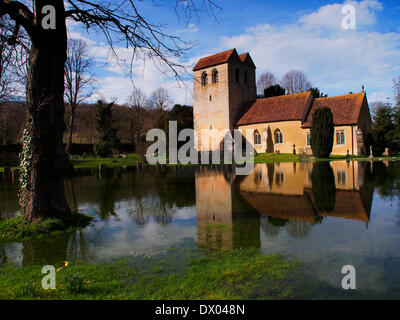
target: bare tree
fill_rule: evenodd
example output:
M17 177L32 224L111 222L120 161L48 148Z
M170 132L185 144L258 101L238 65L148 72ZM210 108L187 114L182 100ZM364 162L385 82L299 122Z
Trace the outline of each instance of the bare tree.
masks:
M5 17L0 18L0 107L6 102L14 95L16 90L15 85L15 79L13 71L13 66L12 62L13 58L13 47L8 43L12 40L9 39L10 35L6 24L9 23Z
M145 121L148 116L148 110L146 109L146 105L147 99L144 93L138 88L134 88L129 100L129 104L132 109L132 112L130 112L130 131L131 137L135 152L141 151L142 146L142 142L141 138L144 130Z
M266 89L271 86L276 84L277 82L276 78L273 73L272 73L268 71L263 73L259 76L259 78L257 82L257 89L259 94L263 94L265 89Z
M304 72L299 70L292 70L288 72L282 77L281 84L286 90L286 94L290 94L308 91L312 86L310 82L308 80Z
M102 32L109 44L114 57L118 58L117 51L113 49L119 42L132 49L132 59L155 59L175 74L179 78L180 65L176 57L182 56L192 46L177 36L167 33L162 25L153 23L143 16L134 1L118 0L111 1L89 0L42 0L20 1L0 0L0 18L6 15L13 21L14 38L18 36L21 27L27 32L31 43L26 100L29 116L29 123L24 132L20 180L21 184L20 201L24 217L30 222L34 222L51 217L66 219L71 213L65 197L64 182L65 170L68 166L68 160L63 145L63 137L65 129L64 115L65 111L64 100L64 67L67 56L67 35L66 20L71 19L87 29ZM181 12L187 17L191 17L193 13L197 13L198 3L208 10L216 5L210 0L194 0L182 1L176 0L176 12Z
M6 103L13 100L19 96L22 91L21 79L26 66L27 56L26 48L23 44L24 38L21 32L19 32L20 40L18 43L13 35L15 31L10 28L10 22L9 18L4 16L0 18L0 130L3 144L7 144L8 120L9 117Z
M71 111L68 128L69 131L66 152L68 157L71 153L72 139L74 128L75 115L77 106L91 96L93 95L95 79L90 73L90 69L93 63L92 59L88 57L88 52L86 43L82 40L78 39L68 39L67 57L65 67L65 100L70 105Z
M168 91L164 88L161 87L152 92L148 102L148 105L151 109L164 112L172 102L169 95Z
M138 88L134 88L130 97L129 98L129 102L128 102L131 107L145 107L147 99L145 94Z

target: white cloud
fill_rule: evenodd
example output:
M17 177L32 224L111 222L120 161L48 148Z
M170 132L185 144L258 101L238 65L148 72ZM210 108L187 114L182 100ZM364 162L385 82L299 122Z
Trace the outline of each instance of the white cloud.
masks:
M239 53L249 51L257 67L257 73L260 74L264 71L271 71L279 78L286 72L292 69L299 69L304 71L313 85L318 87L330 95L343 94L350 91L359 92L363 83L365 85L368 95L376 98L380 95L393 96L392 79L400 74L400 33L393 32L385 33L364 30L332 30L304 28L304 20L302 17L297 23L280 27L265 24L246 29L245 33L234 37L222 37L221 50L228 48L236 47ZM366 0L359 3L359 7L363 7L374 4L379 9L379 2ZM323 16L324 11L320 8L315 13Z
M343 3L338 3L322 6L316 11L300 18L299 22L302 23L305 28L323 28L336 29L338 30L342 28L341 23L344 16L342 13L342 9L344 5L351 5L355 8L356 20L356 28L373 25L376 21L376 11L379 11L383 9L382 4L376 0L365 0L361 1L346 1Z
M244 33L231 37L221 37L220 46L213 51L222 51L235 47L240 53L249 51L257 67L258 74L268 70L280 77L290 69L301 69L306 73L313 85L332 96L333 95L359 91L364 84L370 101L393 96L392 78L400 75L400 32L384 33L363 28L361 26L373 26L376 22L376 12L383 9L381 3L376 0L364 0L362 1L348 1L320 7L313 13L302 16L295 24L288 24L282 27L266 24L246 28ZM130 66L131 50L124 48L116 48L117 53L126 63L118 63L112 58L108 44L88 39L89 50L99 64L98 76L102 74L101 67L109 73L105 76L99 77L98 81L99 95L107 99L118 96L118 102L123 103L127 101L133 87L127 72ZM180 87L169 73L163 74L160 70L160 63L149 60L145 61L139 59L133 64L134 84L147 95L162 85L169 91L174 103L192 104L192 80L185 81L186 87ZM342 17L341 10L345 2L356 6L357 22L357 30L342 30L340 26ZM191 58L186 64L194 64L202 56L198 55ZM196 30L196 25L189 25L187 30ZM72 32L73 37L82 36Z

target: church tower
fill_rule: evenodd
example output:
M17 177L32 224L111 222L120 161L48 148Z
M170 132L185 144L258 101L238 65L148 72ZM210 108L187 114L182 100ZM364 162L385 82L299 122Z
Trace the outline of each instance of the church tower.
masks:
M239 56L235 48L217 54L200 59L193 69L194 86L193 95L194 130L197 132L198 142L196 146L198 151L211 151L219 148L219 145L212 146L208 141L201 141L201 133L209 131L212 136L212 131L229 129L232 133L237 120L246 104L256 101L257 97L256 88L255 66L248 52Z

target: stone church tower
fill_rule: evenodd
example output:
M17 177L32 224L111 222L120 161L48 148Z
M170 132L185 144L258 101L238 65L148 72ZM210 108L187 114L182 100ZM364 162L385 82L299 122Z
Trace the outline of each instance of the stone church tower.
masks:
M220 144L213 144L205 139L201 139L201 133L207 132L212 136L212 131L229 129L233 133L234 126L245 107L257 99L256 86L255 65L250 57L249 53L238 55L236 49L233 49L200 59L193 69L194 73L194 87L193 91L194 99L193 103L194 123L194 128L198 137L198 142L195 148L199 151L211 151L220 148Z

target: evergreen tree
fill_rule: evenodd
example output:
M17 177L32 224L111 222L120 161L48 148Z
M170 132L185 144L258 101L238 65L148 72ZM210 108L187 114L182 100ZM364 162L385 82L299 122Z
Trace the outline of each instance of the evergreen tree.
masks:
M280 96L285 95L285 88L284 88L278 84L277 85L273 85L265 89L264 90L264 98L272 97L276 96Z
M311 88L308 90L312 92L314 98L318 98L327 97L329 96L323 92L318 89L320 88L314 87L316 88Z
M311 132L311 145L312 151L315 157L320 158L328 158L332 151L334 134L333 115L329 107L326 107L315 110L312 117Z
M105 103L99 100L97 106L97 111L95 123L95 127L99 134L99 141L95 144L94 150L96 154L102 157L106 157L111 155L114 148L118 148L119 144L119 140L117 136L116 130L112 126L112 109L114 102L109 103Z
M383 153L386 147L390 147L393 139L394 131L395 127L393 123L393 111L390 105L381 103L376 106L373 117L373 127L372 134L374 143L373 144L373 151L374 155L379 155ZM398 118L394 116L395 120Z

